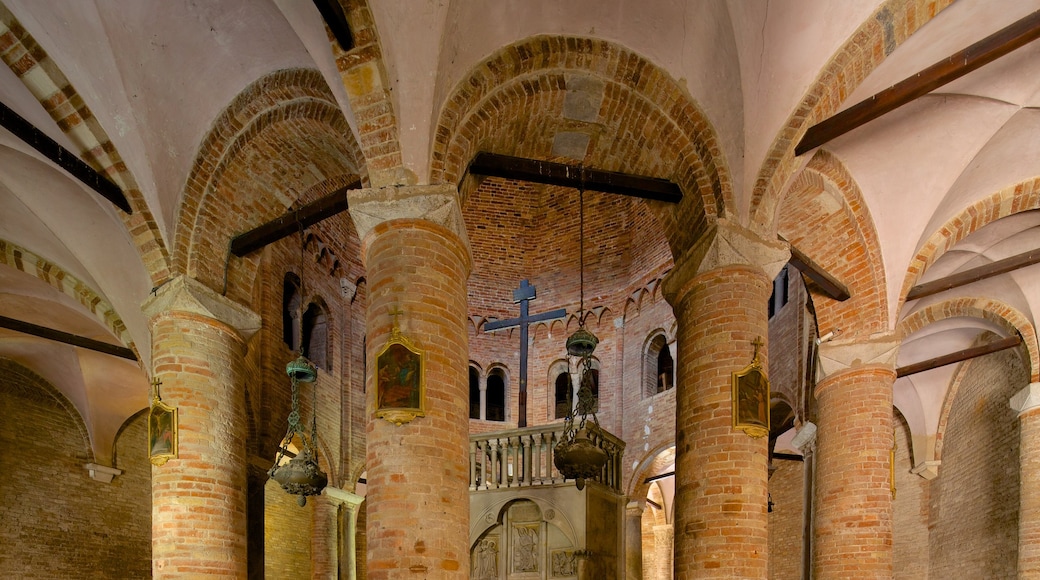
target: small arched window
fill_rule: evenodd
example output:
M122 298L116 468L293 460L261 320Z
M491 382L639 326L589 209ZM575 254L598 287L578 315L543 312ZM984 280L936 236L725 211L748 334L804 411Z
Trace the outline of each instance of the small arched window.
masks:
M481 419L480 396L479 382L480 382L479 372L476 367L470 365L469 370L469 419Z
M554 417L558 419L566 417L570 412L573 406L573 389L569 372L563 371L556 376L555 383L555 413Z
M664 333L655 335L648 343L644 356L644 396L649 397L670 389L674 387L674 362Z
M506 402L505 389L505 379L504 372L500 369L493 369L487 378L486 397L486 411L485 418L489 421L505 421Z
M300 288L300 278L295 274L291 272L285 274L283 285L282 310L283 338L284 343L293 351L298 351L300 347L300 329L299 320L301 303Z
M328 326L328 316L324 308L317 303L310 303L303 315L303 353L317 368L332 371L331 358L328 353L330 344Z

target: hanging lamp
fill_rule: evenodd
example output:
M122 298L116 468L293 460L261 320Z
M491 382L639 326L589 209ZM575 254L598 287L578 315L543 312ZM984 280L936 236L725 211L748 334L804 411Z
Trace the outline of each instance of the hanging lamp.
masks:
M566 341L568 355L578 358L578 364L580 380L576 405L569 411L564 423L564 431L554 453L554 464L566 479L575 479L577 490L583 490L586 479L594 479L600 475L608 459L608 454L589 438L590 429L599 430L599 424L595 414L596 402L592 388L595 380L592 367L592 355L599 341L596 336L585 328L584 293L584 189L582 181L579 191L580 232L579 237L580 293L578 328ZM590 414L592 423L587 422ZM580 170L583 178L585 173Z
M268 472L269 476L280 484L287 493L299 496L297 502L301 507L306 505L307 497L320 494L328 482L328 477L320 468L318 461L318 440L316 424L317 394L316 385L312 390L313 397L311 430L309 436L301 424L299 396L299 384L313 384L317 377L317 368L303 355L303 339L302 316L300 316L300 336L301 344L299 356L287 365L286 371L291 383L291 411L288 417L288 430L279 447L275 462ZM301 254L300 279L301 311L305 296L303 290L304 285L303 258L305 243L301 224ZM290 448L299 439L299 451L293 456Z

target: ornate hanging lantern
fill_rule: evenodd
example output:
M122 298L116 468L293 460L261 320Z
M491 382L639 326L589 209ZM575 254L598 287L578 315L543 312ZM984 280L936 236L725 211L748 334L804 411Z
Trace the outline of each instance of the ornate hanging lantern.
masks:
M589 438L589 429L600 429L595 414L596 401L592 390L594 378L592 366L592 355L599 341L595 335L584 327L585 314L584 309L584 233L583 188L580 188L580 289L579 328L565 341L568 355L579 358L580 380L576 406L566 416L564 432L554 451L554 464L566 479L575 479L577 489L582 490L585 485L585 480L599 476L608 459L608 454ZM588 417L591 413L593 423L588 425Z
M286 365L286 371L291 381L291 411L288 417L288 430L279 447L275 463L268 472L269 476L280 484L286 492L299 496L297 502L301 507L306 505L307 496L319 495L328 483L328 476L321 471L318 461L316 420L317 400L317 389L313 387L312 421L310 435L306 433L300 422L299 383L314 383L317 376L317 369L303 354L302 347L300 356ZM302 244L303 233L301 228L301 297L303 297ZM299 451L293 456L290 448L299 439Z

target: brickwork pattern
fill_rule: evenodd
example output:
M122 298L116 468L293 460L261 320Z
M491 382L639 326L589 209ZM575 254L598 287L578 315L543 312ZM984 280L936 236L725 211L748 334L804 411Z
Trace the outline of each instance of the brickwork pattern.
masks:
M309 499L307 505L301 508L296 501L297 496L290 496L274 480L268 479L264 487L264 577L284 580L311 578L312 564L312 548L311 533L316 501L322 501L317 498Z
M804 463L796 461L773 459L773 466L776 470L769 478L768 487L773 506L768 516L769 530L769 547L768 578L775 580L785 580L801 578L802 562L804 504ZM773 360L777 358L774 352Z
M892 500L890 488L890 453L892 446L892 385L895 379L894 369L883 365L860 365L832 374L817 385L815 395L818 405L818 420L815 493L814 577L821 580L838 579L844 580L892 577Z
M0 490L0 508L0 576L5 578L36 579L67 578L97 579L118 578L150 578L150 467L146 455L146 418L142 413L127 421L116 440L116 468L124 471L108 484L91 479L84 465L93 461L84 424L73 404L37 374L8 359L0 359Z
M46 52L18 22L6 7L0 4L0 57L25 84L67 137L80 148L80 156L96 170L120 187L132 210L133 214L117 213L139 253L153 284L157 285L170 276L169 254L157 224L134 177L106 132L73 86Z
M1019 578L1037 577L1040 573L1040 496L1035 490L1040 489L1040 409L1029 410L1019 418L1020 434L1019 464L1020 486L1018 513L1018 549L1017 570Z
M752 340L768 338L766 305L773 283L761 271L747 266L728 265L698 275L687 283L683 294L675 298L678 336L676 415L675 577L680 578L766 578L768 546L767 525L767 438L755 439L732 427L731 373L749 365L753 356ZM764 365L767 358L764 349L759 353Z
M590 167L673 179L687 195L677 208L654 208L676 256L691 245L710 218L724 216L733 211L732 185L712 125L678 82L644 58L605 40L573 37L536 36L501 49L474 68L469 78L463 79L447 99L438 120L432 152L431 182L458 183L469 161L480 150L527 157L550 158L556 131L583 131L596 136L607 126L610 134L632 136L628 139L591 139L583 162ZM595 124L564 118L563 109L568 75L577 75L603 84L603 95ZM460 193L463 199L469 195L465 188Z
M820 151L812 159L806 168L792 184L780 210L778 227L782 235L795 247L848 287L851 298L843 302L832 300L814 286L812 290L818 326L823 334L837 328L864 336L888 329L888 315L885 276L878 237L861 192L853 177L840 160L825 151ZM842 196L836 200L828 185ZM864 312L872 314L864 319Z
M1018 353L1010 350L990 354L962 364L965 371L950 412L938 477L930 482L930 574L934 577L961 577L1016 578L1016 560L1018 549L1020 423L1007 401L1028 382L1028 373Z
M930 482L910 471L914 467L911 454L910 428L898 410L895 415L895 476L896 494L893 500L893 578L897 580L916 580L929 577L929 560L928 556L929 536L929 524Z
M783 127L778 132L760 169L752 191L750 228L767 233L773 226L780 197L800 163L794 154L795 146L809 128L834 114L845 104L845 100L880 63L911 35L953 1L951 0L888 0L879 7L873 19L868 19L844 44L821 71Z
M227 249L231 238L282 215L306 191L309 201L353 182L360 170L352 134L334 97L318 71L294 69L275 72L258 80L241 92L219 117L201 145L185 186L173 247L173 268L176 273L186 273L215 289L227 288L226 296L247 305L254 296L254 286L259 259L256 255L227 259Z
M154 376L161 380L163 401L178 408L179 436L179 457L152 469L152 534L153 574L155 578L185 578L197 576L240 578L246 575L246 489L245 426L241 419L245 413L245 390L242 369L246 346L236 331L212 319L184 312L164 312L152 319Z
M367 314L368 358L371 362L390 335L394 318L390 313L394 308L404 312L397 320L402 333L425 351L426 416L400 426L375 417L374 369L369 368L367 455L367 515L368 579L409 578L418 574L428 578L465 578L468 573L468 369L466 286L470 259L457 235L429 221L396 219L379 223L363 241L363 254L369 278L370 301Z

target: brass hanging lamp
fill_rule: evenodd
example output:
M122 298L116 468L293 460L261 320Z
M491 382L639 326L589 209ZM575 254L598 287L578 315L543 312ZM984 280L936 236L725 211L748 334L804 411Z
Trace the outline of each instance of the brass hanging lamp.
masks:
M592 367L592 355L599 341L596 336L585 328L584 293L584 189L582 185L579 189L580 232L579 239L580 283L579 328L565 341L568 355L579 358L580 381L576 405L569 411L564 424L564 431L554 453L554 464L566 479L575 479L577 490L583 490L586 479L593 479L600 475L608 459L607 453L593 442L589 436L589 430L599 430L598 420L595 415L596 401L592 389L595 379ZM592 424L587 422L591 413Z
M275 462L268 472L269 476L280 484L285 491L293 495L298 495L297 503L302 507L306 505L307 496L319 495L328 483L328 477L320 468L318 461L318 440L316 424L317 396L316 385L312 390L313 395L311 428L309 436L300 424L299 384L313 384L317 377L317 368L304 356L302 344L303 340L302 315L299 319L301 326L301 345L299 357L287 364L286 370L291 382L291 411L288 417L288 430L279 447ZM301 226L301 265L300 278L301 310L305 297L303 290L303 255L305 243ZM290 447L295 447L298 438L299 449L293 457Z

